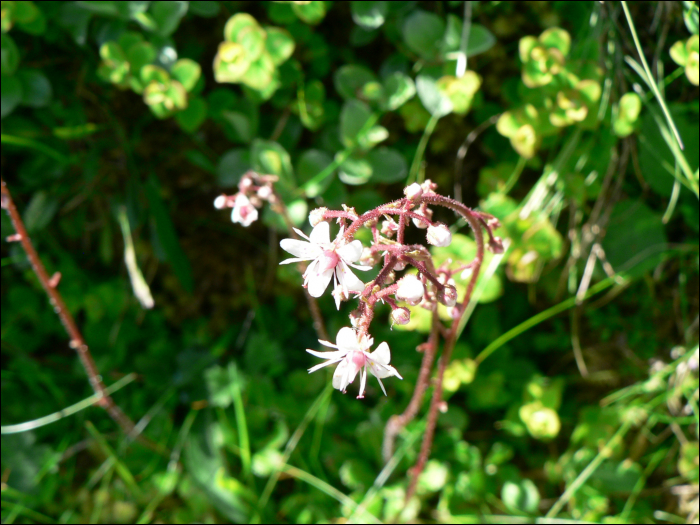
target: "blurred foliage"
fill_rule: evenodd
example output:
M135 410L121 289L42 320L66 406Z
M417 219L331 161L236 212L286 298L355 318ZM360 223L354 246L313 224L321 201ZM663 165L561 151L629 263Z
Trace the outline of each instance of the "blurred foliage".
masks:
M604 523L698 522L698 11L695 2L630 4L640 49L618 2L360 2L2 1L2 170L48 272L61 271L60 293L75 316L107 385L134 371L139 379L114 394L115 400L165 452L161 455L123 438L109 416L95 407L23 433L9 433L10 425L32 421L74 404L93 392L18 243L4 243L2 251L2 522L316 522L341 521L521 522L543 516ZM479 300L445 375L447 409L440 416L433 450L413 501L404 502L408 469L416 460L424 419L409 424L388 467L381 460L382 433L389 416L404 411L418 376L422 322L416 313L408 330L389 331L388 307L371 326L376 341L388 341L404 380L391 382L386 399L373 384L363 401L331 391L327 376L308 373L308 348L318 347L295 268L278 265L277 242L285 226L272 212L246 230L233 224L211 204L250 168L277 175L294 224L305 227L308 210L320 206L366 209L397 197L406 183L429 178L467 203L499 217L508 248L503 257L486 260ZM449 248L434 249L443 260L471 257L476 247L465 226ZM347 323L348 305L338 313L327 296L320 301L331 334ZM649 63L659 95L654 94L640 63ZM14 232L3 214L2 236Z

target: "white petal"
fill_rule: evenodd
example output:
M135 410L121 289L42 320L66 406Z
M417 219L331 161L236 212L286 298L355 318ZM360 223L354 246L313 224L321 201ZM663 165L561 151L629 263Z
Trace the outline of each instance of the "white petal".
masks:
M361 372L361 377L360 388L359 392L358 399L364 398L364 393L366 382L367 373L366 370L366 366Z
M376 350L369 355L370 360L374 362L380 363L387 366L390 362L390 350L388 345L386 342L382 342L376 349Z
M309 349L305 350L312 355L319 358L324 359L329 359L333 360L342 358L348 353L340 350L323 352L316 351Z
M387 394L384 386L380 378L378 376L377 378L379 383L385 396L387 396Z
M325 362L314 366L309 369L308 370L309 373L312 373L320 369L330 365L338 363L341 360L331 360L326 362Z
M312 231L310 235L310 242L320 245L325 245L330 244L330 227L329 223L324 221L315 226Z
M333 388L344 391L347 386L346 378L349 364L346 359L340 362L335 371L332 380L332 384Z
M363 247L359 239L352 242L341 247L336 250L336 252L345 262L352 263L357 262L361 258Z
M342 327L339 331L337 335L336 342L339 349L347 352L356 351L362 351L360 349L356 332L352 329L347 327Z
M359 264L350 263L346 263L350 266L356 269L363 271L367 271L372 269L372 266L358 265Z
M289 264L297 262L302 262L307 260L309 259L295 258L291 258L283 260L279 263L280 265L285 264Z
M300 236L308 241L310 241L309 237L302 231L300 229L293 227L293 230Z
M310 295L316 298L321 296L326 289L334 273L334 269L330 269L320 274L314 272L307 276L308 285L307 288Z
M345 263L341 261L336 268L336 275L342 288L348 292L361 293L365 288L365 284L356 277Z
M293 239L284 239L280 241L280 247L291 254L304 260L311 260L316 258L323 251L317 245L304 241Z
M323 340L319 340L319 343L323 345L328 347L337 348L337 345Z

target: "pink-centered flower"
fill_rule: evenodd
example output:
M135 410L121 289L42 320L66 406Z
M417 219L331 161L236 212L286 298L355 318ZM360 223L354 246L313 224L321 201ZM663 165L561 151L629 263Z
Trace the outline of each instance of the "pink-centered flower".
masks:
M326 341L318 340L322 345L338 349L330 352L320 352L308 349L307 352L326 361L309 369L309 374L326 366L339 363L334 373L332 383L333 387L345 393L348 385L353 382L358 373L360 373L360 391L358 397L363 399L368 369L377 378L385 395L386 391L381 379L392 376L403 379L394 367L390 366L390 349L386 342L381 343L374 352L367 352L373 343L373 339L366 335L359 337L353 328L343 327L338 333L335 344Z
M330 241L330 224L324 221L314 227L309 237L299 230L295 228L296 233L308 240L284 239L280 242L281 248L295 256L285 260L279 264L286 264L303 261L311 261L304 274L304 285L312 297L320 297L326 289L332 278L334 279L336 304L339 309L340 300L344 297L348 297L350 293L361 293L365 286L352 272L349 267L364 271L372 268L354 264L361 258L363 247L360 241L356 240L346 244L342 236L342 230L334 242Z
M231 218L232 222L237 222L246 227L248 226L258 219L258 211L248 198L242 193L238 193L235 198L234 205L232 211Z

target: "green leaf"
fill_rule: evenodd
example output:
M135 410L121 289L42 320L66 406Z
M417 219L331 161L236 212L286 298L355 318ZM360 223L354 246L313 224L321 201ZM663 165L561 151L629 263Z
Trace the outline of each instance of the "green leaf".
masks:
M422 58L428 60L434 59L438 55L441 41L445 32L445 22L436 14L421 10L417 10L408 16L404 22L402 30L403 38L408 47Z
M305 88L302 95L301 89L299 93L298 105L300 118L304 126L313 131L317 130L323 123L325 119L325 110L324 106L325 96L325 86L318 80L312 80Z
M0 58L1 72L2 76L11 76L16 70L20 60L18 48L11 37L5 33L0 36Z
M463 116L470 109L474 96L481 86L481 77L473 71L466 71L462 77L458 78L451 76L445 76L439 79L436 83L437 88L450 100L454 112Z
M525 512L529 514L533 514L537 512L540 500L540 496L536 485L529 479L525 479L518 482L506 481L503 486L501 493L501 498L504 504L512 511L516 513L521 512Z
M325 1L311 1L305 4L295 3L292 4L292 9L299 19L308 24L315 25L322 21L325 16L326 10Z
M372 116L372 112L366 104L356 99L352 99L346 101L341 112L340 119L340 139L342 144L347 147L352 147L358 144L362 137L359 136L360 132L365 126Z
M200 97L196 97L188 101L188 107L175 115L176 120L182 129L187 132L191 133L197 130L206 119L207 115L207 105L205 100Z
M266 27L267 37L265 44L265 48L269 54L274 64L278 66L287 60L293 54L295 47L295 42L289 32L283 29L274 27Z
M164 1L151 2L150 13L157 26L157 33L162 36L166 37L171 35L177 28L182 18L187 12L189 2L185 1L174 1L164 0Z
M176 62L171 69L170 73L171 77L179 81L187 92L192 90L199 79L201 72L201 68L199 64L190 59L181 59Z
M221 83L233 83L240 82L250 66L250 61L246 55L243 46L237 43L225 41L220 44L213 65L215 80Z
M141 70L144 66L151 64L156 60L157 55L157 51L153 45L145 41L138 42L127 48L126 54L126 58L130 65L130 71L133 75L138 77Z
M660 215L652 211L642 202L627 199L619 202L615 205L611 214L607 233L603 241L603 245L608 261L616 272L628 270L634 275L638 276L653 269L663 257L662 250L667 241Z
M251 159L250 149L237 148L229 150L222 155L216 169L218 176L218 185L225 188L232 187L236 187L242 175L248 171L253 167Z
M92 17L92 13L72 3L63 3L56 19L56 23L70 34L76 43L81 46L85 45L87 39L87 35L89 23Z
M158 239L172 267L174 272L180 283L186 292L192 294L194 286L190 264L179 242L176 231L166 207L160 195L160 189L159 184L155 176L151 175L146 182L145 186L148 203Z
M162 84L166 84L170 81L170 77L167 71L160 66L152 65L145 65L141 70L140 74L142 82L146 84L153 82L157 82Z
M408 168L405 158L397 150L386 147L382 147L371 150L367 155L367 159L371 165L372 169L371 181L378 183L392 183L405 179L408 172Z
M446 465L434 459L427 462L424 470L418 478L417 487L417 494L425 494L437 492L443 488L447 482L449 474L449 471Z
M44 228L50 223L58 209L59 202L56 197L41 189L33 195L23 215L24 222L27 229L30 233L38 231Z
M268 54L262 54L256 61L252 62L241 79L241 82L253 89L259 91L264 91L269 89L273 82L276 69L272 60Z
M450 113L453 109L452 103L439 87L435 79L431 76L422 74L417 77L416 82L416 89L418 96L426 110L432 115L436 117L441 117Z
M353 185L361 185L366 183L372 177L372 166L368 160L358 155L353 155L344 160L338 169L338 175L340 180L346 184Z
M616 135L620 137L624 137L630 135L634 130L636 122L642 106L641 98L635 93L631 92L622 96L619 103L619 108L617 116L613 123L613 129Z
M334 75L334 85L338 93L345 99L353 99L357 97L362 87L367 83L376 81L375 75L368 69L362 66L347 64L337 69Z
M470 57L487 51L495 45L496 39L494 35L485 27L479 24L472 24L470 31L467 47L467 56Z
M17 72L17 76L22 85L22 104L35 108L44 107L50 103L52 96L52 88L48 79L40 70L21 70Z
M0 118L3 118L11 113L22 101L22 85L20 81L17 77L6 77L2 76L0 84L1 99L0 110Z
M670 48L669 53L672 59L677 65L681 66L685 66L688 59L688 53L685 41L679 40Z
M568 32L560 28L554 27L546 30L540 35L539 40L547 49L554 48L560 51L565 58L569 53L571 42L571 38Z
M320 173L332 163L332 159L330 155L322 150L314 149L304 151L297 162L296 169L296 173L300 184L307 182ZM313 198L322 194L327 188L333 180L333 171L321 181L306 187L305 192L308 198Z
M220 11L220 7L219 2L215 1L203 0L197 0L189 3L189 10L191 13L201 17L208 18L212 18L216 16Z
M384 24L388 10L388 2L384 1L365 1L363 2L351 2L350 4L352 17L355 23L367 30L377 29Z
M289 185L294 185L294 174L289 154L279 143L260 139L255 139L251 146L251 161L254 169L261 174L271 174L280 176L280 181Z
M388 111L394 111L410 100L415 95L416 91L415 85L412 79L403 73L399 72L394 72L385 79L383 84L384 88L385 101L382 107Z
M16 1L14 3L13 18L16 22L26 24L32 22L41 14L39 10L32 1Z

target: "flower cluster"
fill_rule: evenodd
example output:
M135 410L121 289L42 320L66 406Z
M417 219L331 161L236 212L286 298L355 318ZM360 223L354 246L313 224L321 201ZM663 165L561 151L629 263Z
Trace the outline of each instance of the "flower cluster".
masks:
M404 189L404 198L380 206L361 215L345 205L342 210L315 209L308 215L312 230L308 236L298 228L289 229L297 237L284 239L280 243L281 248L293 256L279 264L299 263L303 269L303 285L311 299L321 297L332 283L332 293L337 308L353 296L359 299L357 308L350 313L351 327L342 328L337 334L336 345L320 339L320 344L336 349L329 352L318 352L307 348L308 353L327 361L308 369L313 372L329 365L337 365L333 378L333 387L344 392L359 374L360 378L359 399L364 396L368 371L377 378L386 396L381 379L393 376L402 378L390 362L390 348L385 341L370 353L373 341L368 332L378 303L390 305L392 324L405 325L411 322L411 307L419 307L435 312L439 303L447 307L448 317L458 322L464 311L464 297L460 303L453 275L460 273L474 282L483 254L455 269L450 267L451 260L436 269L429 249L420 244L406 244L404 240L406 229L410 224L425 231L426 244L438 247L450 246L453 234L447 225L433 220L433 206L441 206L460 214L480 236L484 230L488 235L488 245L479 237L479 243L495 252L503 251L501 240L492 234L499 226L498 221L489 215L472 210L454 200L436 193L437 185L428 180L421 184L415 183ZM232 221L248 226L257 219L259 206L267 199L276 211L284 207L272 188L276 178L248 172L241 180L238 193L231 196L222 195L214 202L217 208L232 207ZM367 271L377 265L382 265L376 276L365 284L352 270ZM354 237L361 227L371 230L372 242L368 248ZM332 221L338 221L338 233L331 238ZM396 275L406 269L405 275Z
M241 178L238 185L239 191L232 195L221 194L214 200L214 205L216 209L232 208L231 217L232 222L239 223L245 227L247 227L258 219L258 210L262 205L263 201L268 201L273 204L278 201L273 189L273 185L279 178L273 175L261 175L251 170L245 173Z

